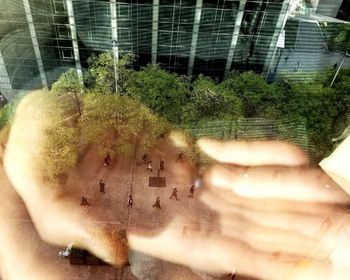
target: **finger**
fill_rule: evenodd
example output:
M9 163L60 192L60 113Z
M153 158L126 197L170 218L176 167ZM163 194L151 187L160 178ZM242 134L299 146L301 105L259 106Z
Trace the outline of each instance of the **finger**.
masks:
M197 143L203 152L219 162L250 166L265 165L272 165L295 166L308 164L308 158L305 152L294 145L280 141L235 141L225 142L204 138L198 140Z
M291 168L271 167L256 167L252 168L234 167L226 165L215 165L206 173L204 173L204 181L210 186L225 188L233 191L236 195L247 198L272 199L277 199L298 201L307 202L344 203L349 203L349 196L330 178L320 169Z
M229 273L235 270L240 274L259 278L263 275L264 279L283 279L293 267L293 263L271 258L271 253L266 253L257 250L246 244L235 239L213 234L209 236L201 234L200 232L192 232L188 237L184 238L180 237L180 228L169 228L166 230L154 235L154 238L146 238L138 234L136 230L129 232L128 239L132 247L139 248L144 253L179 264L190 264L193 268L206 271L210 273ZM324 266L322 271L324 277L326 271L329 267ZM296 257L289 256L294 262L298 260ZM311 276L317 277L317 273ZM318 278L309 278L313 280Z
M334 249L336 244L332 240L335 235L344 224L344 219L345 215L344 210L335 212L335 210L323 214L313 215L303 213L285 212L257 211L237 205L233 205L230 201L210 191L207 191L200 194L200 199L213 210L219 213L219 224L222 234L244 240L249 245L252 241L252 246L264 246L262 247L257 247L261 250L273 250L320 259L327 258Z
M222 200L226 201L232 205L242 208L253 210L257 212L265 212L288 213L292 213L306 215L320 215L322 216L328 213L337 213L343 211L345 206L343 205L324 203L317 202L317 203L304 202L288 200L274 199L269 198L262 200L258 198L251 198L247 199L243 197L234 194L231 190L227 189L217 188L210 188L210 191L216 193L214 194ZM207 189L203 188L202 191L207 191Z
M208 190L199 194L199 199L211 208L211 209L220 213L222 219L230 218L239 220L237 217L251 223L253 223L262 227L283 229L284 230L288 230L297 231L310 237L315 237L319 229L325 218L320 215L313 215L300 212L290 212L285 210L269 211L259 210L237 204L231 199L234 195L228 193L224 193L214 190ZM265 204L265 201L261 202L259 204ZM244 227L244 222L241 226ZM231 226L231 223L227 224Z
M8 175L17 192L24 201L41 238L46 241L58 245L65 245L72 242L90 251L103 260L119 266L127 261L127 243L121 235L124 225L120 223L99 222L105 219L79 206L80 194L72 195L68 192L74 192L74 188L69 190L63 188L56 182L47 182L43 184L43 166L38 162L43 163L43 147L48 135L47 131L52 125L50 121L53 114L57 114L53 120L57 121L60 116L60 110L54 109L59 105L56 99L46 92L36 92L23 98L16 111L7 146L4 164Z

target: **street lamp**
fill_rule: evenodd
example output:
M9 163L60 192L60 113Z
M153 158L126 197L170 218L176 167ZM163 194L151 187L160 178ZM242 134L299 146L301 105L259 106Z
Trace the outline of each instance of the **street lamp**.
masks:
M342 66L344 62L346 57L350 57L350 54L347 52L346 52L336 72L330 85L331 88L333 84Z
M115 85L115 92L118 93L118 81L119 77L117 69L117 64L119 60L119 43L115 40L113 40L112 43L113 52L114 62L114 67Z

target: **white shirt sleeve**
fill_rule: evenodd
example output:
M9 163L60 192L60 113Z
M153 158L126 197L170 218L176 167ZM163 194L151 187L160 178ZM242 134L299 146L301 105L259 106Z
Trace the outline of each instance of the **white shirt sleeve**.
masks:
M320 165L323 170L337 183L350 195L350 136L348 136L336 149L330 156L321 161Z

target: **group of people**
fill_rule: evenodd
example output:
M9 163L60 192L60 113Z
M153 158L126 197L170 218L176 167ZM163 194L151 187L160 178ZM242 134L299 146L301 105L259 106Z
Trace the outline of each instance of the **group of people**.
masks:
M152 162L151 160L147 161L149 155L145 154L142 157L142 162L147 165L147 166L146 170L153 171ZM109 169L111 166L111 158L110 154L107 154L104 159L104 166L108 167ZM99 190L101 193L105 193L105 183L103 179L100 179L99 184ZM171 193L170 199L175 198L175 200L180 200L177 195L178 191L177 188L173 188L172 195ZM82 195L80 205L85 206L86 206L90 205L87 199L87 197L83 196ZM189 193L188 198L193 198L194 196L195 185L192 185L189 190ZM157 197L155 202L152 207L157 207L155 208L161 209L160 201L160 197ZM133 206L133 198L131 194L130 193L127 206L129 208ZM165 167L164 168L165 162L161 158L159 165L159 169L160 171L164 171ZM179 161L183 162L183 153L179 153L175 161Z

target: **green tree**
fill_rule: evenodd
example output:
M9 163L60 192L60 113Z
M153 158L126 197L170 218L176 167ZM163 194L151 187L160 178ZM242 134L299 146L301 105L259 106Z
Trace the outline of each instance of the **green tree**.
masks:
M233 73L226 79L222 83L222 87L225 91L225 95L230 95L239 97L243 104L243 111L244 117L269 117L278 115L279 109L279 103L284 95L277 89L275 85L269 85L261 75L251 72L245 72L241 74Z
M37 160L44 176L51 180L55 180L58 175L65 173L76 164L78 156L78 132L76 127L69 126L66 120L68 107L63 103L61 94L54 93L50 94L46 90L43 90L32 93L32 98L35 98L37 108L32 108L37 112L35 118L39 122L38 126L43 127L44 133L46 134L42 143L38 143L38 147L42 150Z
M68 71L60 75L59 79L52 85L51 92L56 93L78 93L83 92L84 88L81 82L75 69L69 69Z
M146 107L139 102L125 96L121 96L109 93L103 94L102 95L98 92L92 91L84 96L84 110L82 115L79 120L79 125L81 133L81 138L84 144L93 143L98 144L101 154L110 153L112 157L119 154L131 154L133 147L133 136L140 136L141 145L148 147L153 146L161 136L166 134L169 126L166 122L153 115Z
M322 85L322 83L293 81L286 81L283 85L279 82L279 86L285 88L285 93L282 106L280 106L283 116L290 118L301 117L306 120L309 140L310 140L314 155L316 159L320 159L328 155L333 148L333 144L331 140L334 135L334 127L335 121L340 114L342 114L342 105L337 101L338 97L334 89Z
M127 83L127 91L128 95L140 101L156 113L157 113L172 123L179 123L181 119L182 109L189 87L189 83L187 78L178 75L174 73L168 73L160 68L159 66L149 65L148 66L139 71L132 73Z
M87 87L101 93L106 93L115 92L115 81L114 62L114 58L112 53L108 52L109 53L102 53L98 55L93 54L88 60L89 67L87 71L84 76L84 82ZM117 64L118 78L118 91L125 92L125 85L129 78L132 72L131 66L134 59L134 56L130 54L126 54L120 58Z
M193 88L189 95L188 101L183 110L183 122L189 122L200 121L206 119L223 119L227 118L231 119L237 117L241 114L241 103L238 97L229 93L224 87L221 87L214 82L211 78L200 75L192 86Z

